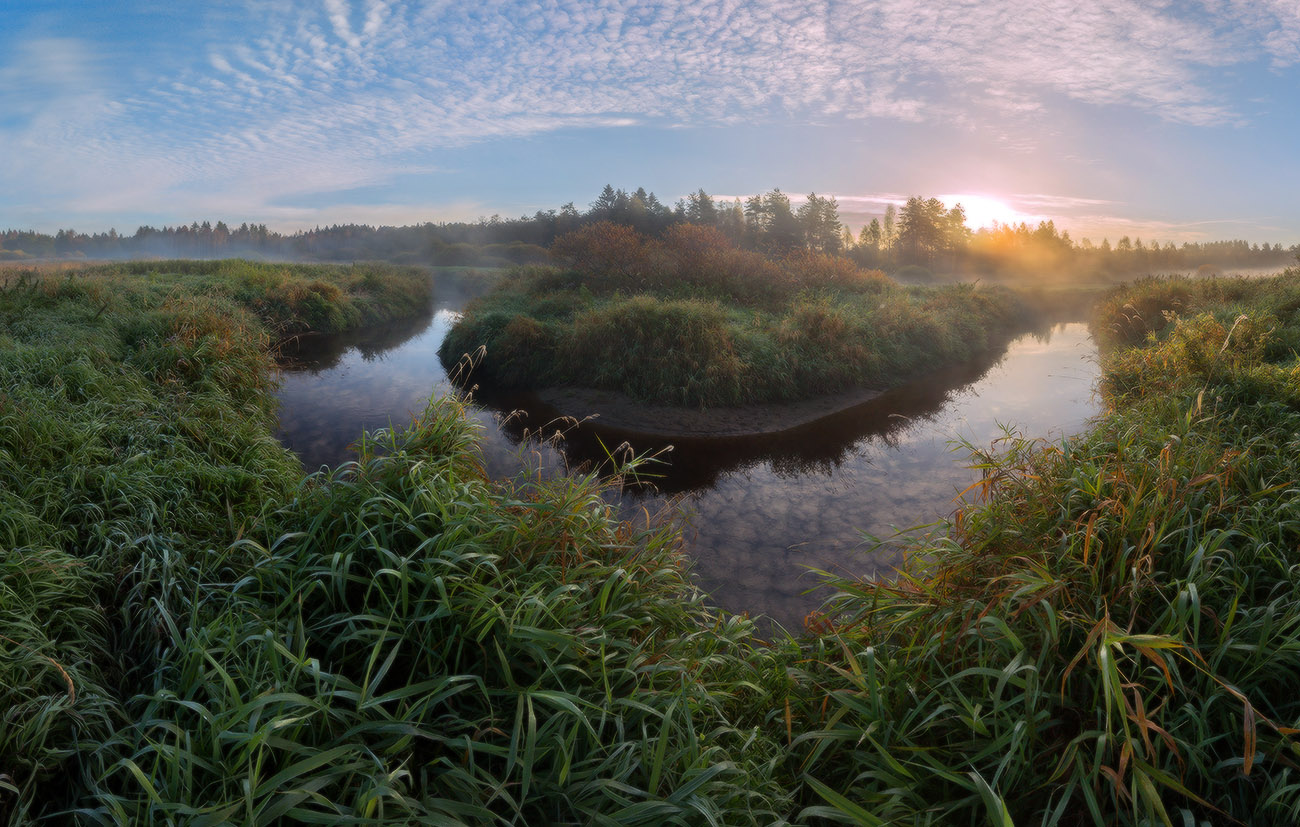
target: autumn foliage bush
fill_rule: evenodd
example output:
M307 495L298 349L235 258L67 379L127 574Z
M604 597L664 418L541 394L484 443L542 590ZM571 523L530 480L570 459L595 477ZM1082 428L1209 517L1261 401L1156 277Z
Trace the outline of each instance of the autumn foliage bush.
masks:
M592 366L592 381L599 385L619 388L636 397L686 405L694 404L704 393L723 394L734 399L740 395L744 371L722 308L715 303L692 300L661 300L642 295L606 308L581 312L575 319L567 354L570 362Z
M645 280L652 274L653 266L650 255L652 245L631 227L605 222L598 222L558 238L552 246L552 257L583 275L597 275L613 280L623 281L630 284Z

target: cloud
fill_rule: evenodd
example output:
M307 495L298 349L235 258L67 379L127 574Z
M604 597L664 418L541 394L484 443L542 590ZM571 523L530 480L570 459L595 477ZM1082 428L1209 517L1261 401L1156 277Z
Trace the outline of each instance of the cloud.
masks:
M1300 63L1300 3L1295 0L1231 0L1225 3L1221 0L1214 0L1210 5L1212 11L1230 16L1241 23L1261 39L1262 49L1272 57L1272 65L1279 69Z
M362 45L361 39L352 32L350 21L350 9L344 0L324 0L325 4L334 33L353 50L359 50Z
M106 103L107 94L100 86L101 68L93 50L80 39L61 37L42 37L18 43L6 61L0 64L0 90L4 91L0 104L0 123L7 119L29 124L39 121L44 127L54 124L83 124L100 112Z
M251 210L280 195L381 184L435 151L496 137L532 135L559 129L644 124L760 124L791 119L941 121L995 131L1005 147L1028 149L1043 126L1058 99L1145 112L1166 121L1196 125L1231 123L1241 118L1213 81L1221 67L1265 54L1279 67L1300 59L1300 21L1295 0L1203 0L1204 15L1188 13L1184 4L1130 0L1009 0L995 4L970 0L506 0L405 2L378 0L251 0L233 25L193 26L195 60L184 71L124 90L106 88L90 64L88 44L58 40L23 44L0 69L6 99L20 125L0 129L0 147L25 163L0 162L0 185L36 186L55 168L100 188L86 200L123 207L183 193L207 193L214 204L241 197Z
M1057 212L1081 208L1116 205L1118 202L1112 200L1034 193L1019 193L1003 197L1011 206L1028 210L1040 210L1052 212Z

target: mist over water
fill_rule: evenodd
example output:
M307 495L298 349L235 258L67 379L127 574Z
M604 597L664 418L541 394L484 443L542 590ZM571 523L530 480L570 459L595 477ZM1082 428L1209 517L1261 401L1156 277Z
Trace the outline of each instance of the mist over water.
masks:
M758 437L690 438L668 441L600 426L597 418L566 429L556 448L536 442L537 433L554 434L558 412L528 394L478 394L470 415L483 426L483 457L489 474L500 476L516 471L520 454L554 474L571 467L599 466L615 447L627 442L638 456L657 455L660 461L643 466L655 475L650 484L628 489L617 502L630 519L680 508L696 580L715 604L732 611L766 615L793 631L829 594L805 593L819 583L811 568L855 576L888 575L900 561L896 534L948 517L960 492L978 479L956 441L984 448L1013 429L1026 436L1052 438L1077 432L1097 410L1094 388L1098 372L1096 349L1083 323L1061 323L1014 340L1005 352L946 369L808 425ZM431 396L454 392L435 352L467 300L481 287L439 283L429 316L350 335L304 337L284 347L279 438L312 469L345 461L362 430L405 424ZM877 549L867 534L888 541Z

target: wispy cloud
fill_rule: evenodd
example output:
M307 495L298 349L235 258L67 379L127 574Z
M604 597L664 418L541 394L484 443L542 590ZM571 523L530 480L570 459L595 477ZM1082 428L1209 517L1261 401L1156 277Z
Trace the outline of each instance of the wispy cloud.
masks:
M1116 205L1118 202L1112 200L1036 193L1019 193L1005 196L1005 198L1011 206L1026 210L1039 210L1049 212L1056 212L1073 210L1081 208Z
M1204 0L1199 15L1174 2L1039 0L985 3L968 0L544 0L418 3L377 0L251 0L243 13L245 25L199 27L189 69L124 91L101 83L86 66L95 46L71 41L28 44L0 62L0 88L38 91L4 94L12 123L0 127L0 186L43 187L55 169L82 183L82 206L121 207L201 192L208 203L244 203L249 211L295 194L349 189L389 181L438 150L492 138L592 126L763 123L782 118L941 121L1003 131L1004 145L1028 149L1035 133L1016 124L1043 124L1057 99L1145 112L1170 122L1207 126L1242 119L1213 79L1222 66L1266 55L1277 68L1300 61L1300 19L1295 0Z
M1231 17L1250 29L1260 38L1264 51L1270 55L1274 68L1284 68L1300 63L1300 2L1292 0L1208 0L1207 4L1212 12Z

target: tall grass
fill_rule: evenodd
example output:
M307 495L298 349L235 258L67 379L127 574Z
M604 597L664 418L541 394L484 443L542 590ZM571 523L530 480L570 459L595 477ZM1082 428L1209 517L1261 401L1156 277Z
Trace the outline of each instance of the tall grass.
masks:
M677 226L659 242L643 238L629 228L597 224L558 240L553 252L567 269L533 267L517 270L491 294L471 305L443 344L439 356L450 367L464 354L487 349L471 377L502 386L576 385L616 390L645 401L703 407L798 399L860 387L884 387L939 366L965 360L988 350L1024 321L1025 308L1011 292L963 285L940 288L903 288L877 272L860 270L845 259L800 253L778 261L732 248L716 233L697 227Z
M441 399L409 426L365 436L356 462L306 478L270 439L268 329L255 313L218 290L163 289L164 278L26 279L0 294L0 619L0 818L90 823L805 824L1282 824L1300 819L1295 736L1300 729L1300 588L1294 556L1300 545L1300 367L1289 345L1300 326L1300 273L1262 284L1149 282L1110 297L1096 323L1107 342L1104 390L1111 410L1080 438L1049 444L1014 437L975 452L981 498L912 550L910 568L888 582L837 581L840 593L802 637L758 642L750 622L709 611L685 574L674 525L616 520L594 478L485 480L477 460L477 436L459 401Z
M271 437L274 419L271 331L299 329L315 320L309 308L261 301L296 284L359 284L347 299L341 289L330 301L367 305L394 300L381 311L359 312L358 319L407 307L393 297L428 295L428 278L414 271L326 270L227 262L94 266L69 271L7 270L0 296L0 552L0 688L6 712L0 720L0 816L16 822L67 802L88 745L105 740L130 718L125 697L153 668L162 640L161 617L179 585L156 578L204 547L225 547L283 501L300 475L295 462ZM263 294L248 286L252 278L262 279ZM379 280L367 288L368 273Z
M1293 688L1300 673L1300 586L1294 556L1300 544L1300 494L1294 470L1300 463L1300 412L1295 351L1276 346L1296 334L1295 272L1270 283L1151 281L1113 295L1096 322L1108 342L1133 341L1138 323L1161 334L1111 351L1106 364L1107 414L1084 437L1054 445L1012 438L997 452L978 452L984 502L960 512L950 530L915 550L907 573L889 584L840 581L841 593L822 634L804 644L795 721L797 759L807 774L812 812L833 811L860 822L969 823L984 820L1050 824L1293 823L1300 815L1295 759L1300 700ZM1190 318L1152 314L1152 310L1205 311Z
M47 264L35 267L6 269L0 282L16 289L38 290L57 303L73 297L91 302L97 311L164 305L169 297L183 303L200 297L232 302L257 317L274 337L300 332L335 332L412 315L427 307L431 296L427 270L376 263L344 265L268 263L236 259L210 260L133 261L70 266ZM125 296L114 297L116 290L125 290Z
M272 522L290 530L269 543L249 540L195 561L192 596L165 617L168 641L151 689L135 700L137 720L105 747L86 816L105 823L154 823L170 819L422 823L735 823L782 810L785 796L773 779L777 755L756 731L730 722L745 694L747 623L714 621L684 576L673 531L655 524L636 528L612 519L593 479L484 481L474 462L472 429L455 401L441 400L408 429L372 434L356 463L308 479Z

